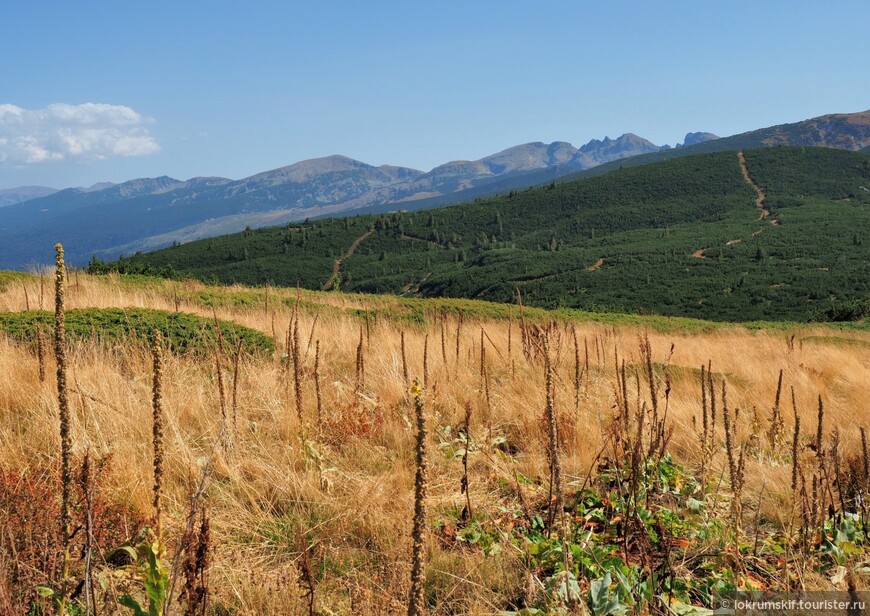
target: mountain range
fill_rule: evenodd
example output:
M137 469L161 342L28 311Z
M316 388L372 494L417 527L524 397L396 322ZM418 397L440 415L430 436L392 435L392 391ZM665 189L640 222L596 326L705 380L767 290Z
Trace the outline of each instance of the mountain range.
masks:
M144 178L93 188L69 188L0 208L0 267L19 268L45 261L55 241L64 242L71 263L81 263L93 254L110 257L236 231L308 218L337 215L374 206L405 207L437 197L455 201L466 191L496 181L543 169L553 170L560 175L593 167L605 162L666 149L630 133L615 139L593 140L578 149L565 142L523 144L474 161L450 161L427 172L399 166L374 166L340 155L307 160L238 180L216 177L199 177L184 181L168 177Z
M629 132L616 139L593 140L577 149L567 142L521 144L475 161L450 161L427 172L398 166L374 166L339 155L308 160L238 180L207 176L182 181L168 177L138 179L118 184L60 190L0 208L0 267L17 269L51 261L51 246L60 240L66 247L71 263L82 264L94 254L110 258L232 232L310 218L405 209L412 210L459 202L567 177L571 177L693 153L723 151L782 144L824 146L856 150L870 146L870 112L831 115L720 139L709 133L688 133L680 147L658 146ZM5 199L25 198L28 193L22 189L10 189Z

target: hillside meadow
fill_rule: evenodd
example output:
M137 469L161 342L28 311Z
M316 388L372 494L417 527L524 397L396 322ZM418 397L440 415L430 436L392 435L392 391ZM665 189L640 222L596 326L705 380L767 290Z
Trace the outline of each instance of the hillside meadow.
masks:
M870 333L860 325L731 325L681 319L557 312L465 300L409 299L277 288L213 287L197 282L74 272L67 278L66 308L152 309L235 323L274 339L275 351L258 353L210 339L202 352L165 349L162 355L163 444L162 521L166 570L181 571L167 614L191 613L179 596L187 571L174 559L190 522L191 494L207 516L208 558L193 575L207 591L201 614L406 614L411 580L415 466L415 405L419 399L425 416L427 480L423 584L427 614L666 613L703 613L719 593L750 589L866 589L867 459L861 430L870 423L865 394L870 377ZM94 528L90 567L98 613L134 613L117 603L124 592L145 604L141 563L117 561L119 545L135 546L140 529L153 523L153 358L146 339L82 335L70 341L67 354L72 453L76 478L87 454L95 506L88 507L80 487L74 492L73 527L91 510ZM52 603L36 587L57 588L60 439L54 357L44 348L44 382L35 345L6 334L0 336L0 524L0 599L18 613L50 613ZM52 271L43 275L0 275L0 313L53 309ZM69 587L85 579L84 531L73 537ZM85 614L82 586L69 606Z

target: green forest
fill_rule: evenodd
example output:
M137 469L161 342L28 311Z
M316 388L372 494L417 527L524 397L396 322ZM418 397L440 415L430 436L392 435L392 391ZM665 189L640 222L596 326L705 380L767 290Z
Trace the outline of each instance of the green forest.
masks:
M638 167L617 168L603 175L525 189L440 209L316 220L202 240L105 263L92 259L90 271L155 274L220 283L268 284L332 290L514 301L519 288L527 305L693 317L721 321L782 320L851 320L864 316L870 284L866 275L870 249L870 154L830 149L773 147L745 151L749 177L765 192L763 219L754 188L744 180L736 152L720 152L673 159Z

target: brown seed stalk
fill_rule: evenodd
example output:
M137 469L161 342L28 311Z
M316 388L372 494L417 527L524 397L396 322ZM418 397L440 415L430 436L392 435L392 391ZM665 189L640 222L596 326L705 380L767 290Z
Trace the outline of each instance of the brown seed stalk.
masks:
M408 368L406 356L405 337L404 331L401 331L400 336L401 358L402 364L403 378L403 382L407 388L409 383Z
M800 427L800 418L797 412L794 387L791 388L792 403L794 415L794 428L792 446L792 469L791 486L793 498L797 495L799 467L799 457L800 451L799 447Z
M194 531L193 524L189 528L184 539L184 561L183 565L184 583L179 598L179 602L185 605L185 616L205 616L209 590L208 568L210 564L211 540L210 525L205 506L200 511L200 522L198 532Z
M356 377L355 396L359 396L364 388L365 375L364 354L364 332L361 327L356 356Z
M163 439L162 380L162 337L159 330L154 331L152 343L152 372L153 376L152 395L152 436L153 458L153 494L154 524L159 542L162 536L161 513L161 497L163 478L163 460L164 456Z
M315 616L316 612L315 605L315 593L317 581L312 562L308 540L300 524L297 528L297 541L299 548L300 556L297 562L298 577L298 581L303 591L303 595L307 602L309 616Z
M456 330L455 351L455 355L456 369L458 370L459 361L460 355L460 341L461 331L463 323L463 313L460 311L458 315L457 326Z
M413 388L417 431L415 450L415 457L416 467L415 476L414 509L412 539L413 544L412 553L411 586L408 605L408 616L421 616L424 612L424 568L425 550L424 539L426 512L427 473L426 452L426 425L423 398L419 382L415 380Z
M56 255L55 300L55 323L54 342L57 367L57 385L59 408L61 451L61 470L62 498L60 516L60 527L63 549L63 557L61 573L61 585L59 601L60 613L65 613L69 572L71 529L71 520L70 516L72 479L71 472L71 451L70 414L67 385L66 345L65 328L64 285L66 272L63 247L59 243L55 245Z
M322 426L322 400L320 382L320 376L319 372L320 368L320 342L318 338L315 344L315 355L314 376L316 400L317 422L317 426Z
M472 407L470 402L466 402L465 406L464 429L464 443L465 447L463 453L462 459L463 473L460 485L461 491L466 497L466 505L460 517L463 525L472 519L472 509L470 495L468 476L468 458L470 447L470 423L472 415Z
M41 327L37 327L36 333L37 343L38 370L40 383L44 383L46 378L45 359L45 346L42 329Z
M428 356L428 343L429 335L427 332L424 338L423 363L423 385L424 389L429 390L429 379Z
M293 355L292 357L293 365L295 400L297 416L301 423L303 416L303 398L301 376L301 361L298 317L294 324L293 333Z
M574 389L575 415L579 412L580 400L580 391L582 380L582 370L580 362L580 357L579 346L576 332L576 328L572 327L572 333L574 348L574 380L573 378Z
M861 435L862 453L864 488L865 491L870 491L870 455L868 455L868 447L865 428L861 426L860 431Z
M775 399L768 436L769 443L771 450L775 452L779 444L783 429L783 419L780 410L780 403L782 390L783 374L783 370L780 368Z
M824 409L823 401L821 395L818 395L818 402L817 428L815 445L816 449L816 454L819 459L822 459L823 453L823 431Z

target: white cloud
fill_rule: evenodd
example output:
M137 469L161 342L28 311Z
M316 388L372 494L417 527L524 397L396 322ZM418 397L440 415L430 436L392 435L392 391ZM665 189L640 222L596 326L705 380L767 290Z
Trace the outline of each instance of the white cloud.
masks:
M127 106L92 103L73 105L58 103L40 109L28 110L9 104L0 104L0 163L25 164L66 161L99 160L115 156L139 156L159 152L160 146L150 135L146 127L149 120Z

